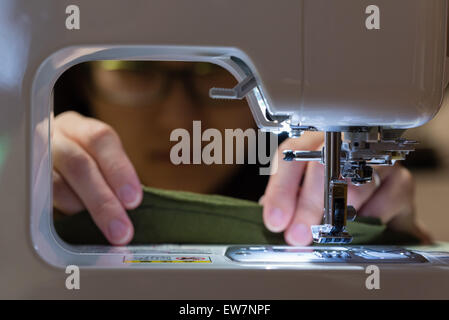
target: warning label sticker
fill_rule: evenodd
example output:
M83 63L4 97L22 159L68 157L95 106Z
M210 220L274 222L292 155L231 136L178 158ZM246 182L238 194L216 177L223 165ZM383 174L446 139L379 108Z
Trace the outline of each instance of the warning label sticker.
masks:
M128 264L143 263L212 263L210 257L198 256L184 256L162 255L134 255L130 256L125 256L122 262Z

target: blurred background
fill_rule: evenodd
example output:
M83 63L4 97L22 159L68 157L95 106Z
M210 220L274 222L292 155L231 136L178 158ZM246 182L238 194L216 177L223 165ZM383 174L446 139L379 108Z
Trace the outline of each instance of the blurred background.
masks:
M411 129L406 132L405 136L420 142L417 148L417 152L405 163L413 173L416 183L416 195L417 215L418 219L422 224L432 235L436 240L445 241L449 241L449 211L447 206L449 198L449 90L446 90L445 98L441 109L435 118L425 125L419 128Z

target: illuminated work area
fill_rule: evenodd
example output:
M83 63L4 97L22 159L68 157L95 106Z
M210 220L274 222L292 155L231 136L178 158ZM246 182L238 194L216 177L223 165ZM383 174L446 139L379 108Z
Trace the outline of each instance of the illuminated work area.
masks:
M0 27L14 36L0 38L6 59L0 59L0 102L7 116L0 118L0 197L3 206L0 245L7 258L0 266L0 297L27 298L81 297L86 298L235 298L258 299L316 298L448 298L449 247L448 216L445 207L449 183L448 83L449 79L448 0L340 1L311 0L275 2L200 2L193 4L152 0L130 6L121 1L108 1L108 11L100 11L99 2L79 1L75 7L51 0L31 5L22 1L1 1L0 10L10 15L0 21ZM70 286L66 280L72 269L80 274L83 284ZM123 13L132 19L117 23ZM26 15L28 23L11 18Z

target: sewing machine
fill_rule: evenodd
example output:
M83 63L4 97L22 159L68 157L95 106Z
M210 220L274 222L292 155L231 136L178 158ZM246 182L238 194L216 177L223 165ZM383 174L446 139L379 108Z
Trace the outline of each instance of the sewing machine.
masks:
M372 165L392 165L413 150L414 142L401 138L403 131L426 123L438 112L449 78L449 62L447 44L447 24L449 5L447 0L387 0L205 1L144 0L131 2L116 0L111 1L1 0L0 5L0 173L1 222L0 227L0 298L7 298L230 298L448 298L449 272L449 247L444 245L428 248L349 247L352 236L345 230L346 221L356 214L346 199L346 178L357 184L368 183L373 177ZM292 137L298 137L303 131L318 130L327 132L323 151L303 150L286 150L284 159L294 161L310 160L322 162L326 168L324 223L313 227L314 241L340 245L316 249L270 246L183 246L169 245L129 247L92 246L76 247L63 242L55 232L52 223L51 135L53 86L62 73L76 64L93 60L154 60L199 61L217 64L228 70L240 83L234 88L211 88L210 95L216 98L246 98L259 128L275 132L288 131ZM381 290L370 290L366 288L367 265L379 266L381 277ZM69 264L80 267L81 290L68 290L65 286ZM74 12L66 9L75 4L79 10L79 28L67 28L66 19Z

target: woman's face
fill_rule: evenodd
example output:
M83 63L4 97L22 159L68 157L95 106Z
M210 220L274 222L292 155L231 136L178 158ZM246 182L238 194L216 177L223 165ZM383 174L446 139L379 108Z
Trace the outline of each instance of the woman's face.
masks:
M245 101L236 100L213 100L208 97L208 92L211 87L219 87L232 88L236 83L234 77L224 69L213 65L201 63L167 62L138 62L125 68L112 67L106 62L92 63L92 85L89 90L89 101L95 117L112 126L120 136L125 149L134 165L143 184L170 189L187 190L197 192L212 192L230 176L236 172L237 165L212 164L186 164L174 165L170 160L170 150L178 141L170 141L170 134L174 129L182 128L188 131L192 140L192 121L201 120L201 131L211 128L219 129L224 139L224 130L240 128L244 130L255 126L250 110ZM223 149L223 163L224 161L224 141L222 141ZM203 146L210 142L202 142Z

